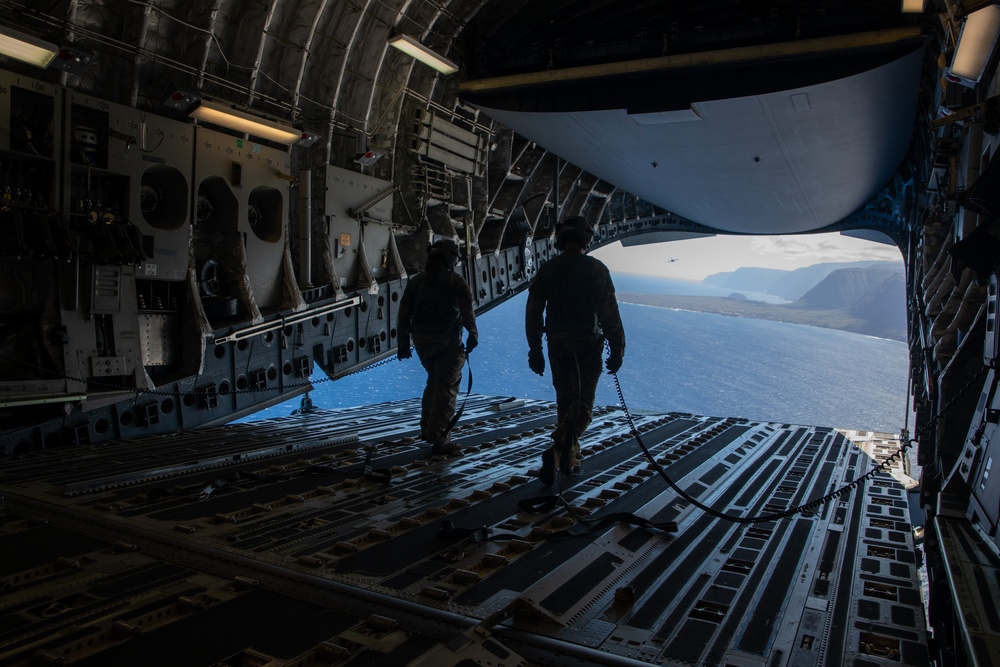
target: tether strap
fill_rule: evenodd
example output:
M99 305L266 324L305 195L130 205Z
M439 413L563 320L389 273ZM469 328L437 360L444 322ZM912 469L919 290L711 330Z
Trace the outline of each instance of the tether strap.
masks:
M579 536L599 529L616 522L620 522L659 531L670 532L676 532L678 528L676 521L654 522L629 512L614 512L608 514L587 518L573 517L579 522L585 524L594 524L586 531L582 533L576 533L566 530L555 533L551 536ZM554 509L560 502L560 496L556 495L523 498L518 501L518 508L522 511L536 513L542 513Z
M368 448L368 450L363 469L364 477L371 481L376 481L385 484L391 483L392 474L389 469L373 469L371 461L374 453L377 448L377 444Z
M203 499L208 497L216 490L233 485L245 480L249 480L262 484L267 484L280 482L310 474L332 474L345 477L350 477L358 472L356 468L342 469L336 469L328 465L317 465L313 464L295 472L277 473L258 473L247 471L237 471L216 479L211 482L200 491L199 496ZM363 477L368 480L386 484L391 483L392 473L390 469L372 469L372 457L378 445L369 446L361 472ZM154 492L159 497L165 497L175 495L171 491L157 487Z
M472 389L473 383L473 375L471 367L470 355L467 354L467 363L469 371L467 387L466 393L462 403L459 409L449 423L443 435L447 437L458 422L462 415Z
M518 500L517 505L520 510L527 512L539 513L548 511L554 509L558 502L558 496L552 495L550 496L542 496L530 498L523 498Z

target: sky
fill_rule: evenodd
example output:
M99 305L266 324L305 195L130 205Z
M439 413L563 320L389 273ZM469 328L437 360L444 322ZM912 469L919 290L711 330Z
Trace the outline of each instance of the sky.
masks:
M699 281L712 274L730 271L743 267L753 267L791 270L819 263L880 260L902 262L902 256L897 247L833 233L824 234L777 236L716 236L629 247L625 248L618 242L590 251L590 254L604 262L612 271L650 275L686 280Z

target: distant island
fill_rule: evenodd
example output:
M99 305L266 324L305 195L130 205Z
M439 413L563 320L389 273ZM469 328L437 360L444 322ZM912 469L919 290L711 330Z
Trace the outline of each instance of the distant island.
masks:
M780 271L768 269L745 269L709 276L703 283L719 287L769 294L791 300L789 304L774 304L748 299L741 291L725 297L624 293L616 295L621 302L815 326L830 328L906 342L905 281L902 266L891 262L860 262L819 264L793 271Z

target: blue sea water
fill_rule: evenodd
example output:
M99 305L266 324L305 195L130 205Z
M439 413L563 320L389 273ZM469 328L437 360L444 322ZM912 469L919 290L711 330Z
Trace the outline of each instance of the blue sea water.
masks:
M777 304L790 303L786 300L773 295L749 291L718 287L698 282L619 272L612 275L617 293L698 295L696 296L729 296L736 292L745 296L749 300L753 300Z
M901 342L823 328L623 303L620 307L627 340L625 359L618 376L626 404L631 411L681 412L720 417L737 417L786 423L893 432L907 426L907 346ZM521 294L479 317L480 345L472 354L473 393L552 400L554 396L548 372L542 378L528 370L523 318L526 294ZM416 356L406 361L395 360L332 382L314 374L313 402L319 408L338 408L420 397L426 376ZM618 293L719 294L719 289L697 283L616 272L613 276ZM605 374L598 387L597 405L620 405L613 378ZM245 421L289 415L301 402L297 398L241 420ZM461 391L468 386L466 373Z

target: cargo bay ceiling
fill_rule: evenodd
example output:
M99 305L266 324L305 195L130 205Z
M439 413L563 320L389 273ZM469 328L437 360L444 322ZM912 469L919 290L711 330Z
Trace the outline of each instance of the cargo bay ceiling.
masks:
M0 1L3 23L48 39L82 56L83 63L68 58L61 85L156 113L170 113L169 96L184 92L294 124L320 138L297 168L310 162L363 170L401 186L399 215L422 218L433 195L420 198L425 210L412 206L410 136L414 107L460 119L486 138L484 152L508 152L521 139L578 168L603 195L628 193L636 212L677 215L704 233L795 233L831 229L873 201L899 175L911 143L924 52L920 15L900 13L900 0L588 0L52 0L40 2ZM470 183L465 201L475 218L503 217L504 229L525 219L532 230L543 209L561 206L559 194L522 188L510 202L477 198L477 185ZM459 73L445 76L388 46L389 38L403 32L459 65ZM526 175L552 186L553 169ZM368 151L372 158L359 168L357 159Z

